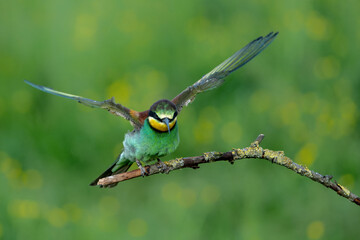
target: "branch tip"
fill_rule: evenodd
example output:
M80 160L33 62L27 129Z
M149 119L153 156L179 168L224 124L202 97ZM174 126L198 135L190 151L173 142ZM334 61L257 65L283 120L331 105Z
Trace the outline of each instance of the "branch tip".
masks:
M264 138L266 136L264 134L261 134L256 138L255 142L259 142L257 143L260 144Z

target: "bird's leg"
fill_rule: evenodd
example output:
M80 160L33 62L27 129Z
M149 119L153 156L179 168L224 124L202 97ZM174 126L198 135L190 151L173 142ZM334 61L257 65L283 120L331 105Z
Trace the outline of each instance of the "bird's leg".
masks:
M170 170L170 168L163 162L158 158L157 157L157 161L158 167L162 173L164 173L168 174Z
M136 159L136 163L138 167L141 171L141 175L144 177L149 175L149 174L146 170L142 165L138 159Z

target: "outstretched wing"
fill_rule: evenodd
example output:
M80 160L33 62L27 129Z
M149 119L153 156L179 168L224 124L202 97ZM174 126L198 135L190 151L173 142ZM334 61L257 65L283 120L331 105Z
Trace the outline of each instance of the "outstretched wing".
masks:
M131 110L120 104L115 103L113 98L103 101L97 101L70 94L54 90L50 88L39 85L34 84L26 80L24 81L31 86L47 93L75 100L82 104L87 105L85 106L100 108L108 110L111 113L115 115L120 116L124 118L129 121L136 128L140 128L143 124L144 120L139 112Z
M196 94L205 91L215 88L219 86L225 81L225 77L242 66L244 65L256 56L271 43L276 36L277 36L278 32L275 33L271 32L267 36L258 38L254 40L248 44L243 48L227 59L222 63L213 69L212 71L205 75L199 80L192 85L188 87L173 99L171 100L177 107L179 113L183 107L186 106L195 99Z

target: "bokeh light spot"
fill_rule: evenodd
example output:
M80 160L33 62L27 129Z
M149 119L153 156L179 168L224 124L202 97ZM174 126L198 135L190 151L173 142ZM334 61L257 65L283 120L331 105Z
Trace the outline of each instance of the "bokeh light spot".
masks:
M350 189L353 187L355 180L353 175L349 174L346 174L342 176L341 177L339 180L339 184L340 182L342 186L343 185Z
M136 237L141 237L145 235L147 233L148 229L148 225L146 221L140 218L136 218L136 219L131 220L128 225L128 231L131 236Z
M125 79L121 79L114 82L109 86L107 90L107 94L108 98L114 97L116 101L122 104L123 105L128 105L130 96L131 96L131 90L132 90L130 85Z
M11 182L12 182L19 179L21 177L22 173L22 169L20 163L14 159L13 159L9 157L5 157L1 163L0 168L1 170Z
M255 112L256 113L263 113L269 109L272 104L272 102L271 104L272 99L268 92L264 90L258 90L253 93L250 100L251 108L251 110Z
M204 203L209 205L212 204L216 203L219 200L220 196L220 191L218 187L210 185L207 186L202 189L201 194L201 199Z
M325 136L328 135L333 135L333 131L335 124L335 117L331 115L333 114L331 112L333 107L331 106L327 103L323 103L319 112L319 114L316 119L316 125L317 123L316 129L321 132L321 134Z
M0 99L0 116L4 114L5 112L5 106L6 106L3 99L1 97Z
M115 23L120 31L126 33L135 33L139 31L147 29L146 28L146 24L140 20L135 12L128 9L128 10L120 14L120 18Z
M323 236L325 229L323 222L319 221L314 221L309 224L307 228L307 235L309 239L319 239Z
M0 152L0 171L4 172L2 173L6 173L10 170L12 162L11 160L13 160L4 152Z
M48 220L50 224L56 227L63 227L66 223L68 219L67 213L62 209L60 208L55 208L51 210L50 210L47 216L47 220Z
M15 217L29 219L33 219L39 217L39 206L37 202L28 200L15 200L13 201L12 201L8 207L8 208L10 215L14 216Z
M112 196L105 196L101 198L99 205L100 209L103 213L110 214L116 214L119 210L120 206L119 201L118 199Z
M23 172L23 176L22 177L24 185L31 189L38 189L42 187L43 181L42 177L38 171L33 169L26 170L28 171Z
M200 120L199 118L199 120L195 127L194 128L194 135L195 139L198 143L207 144L213 142L214 129L214 125L213 124L210 120L206 119L205 119Z
M315 63L314 67L314 71L318 78L319 77L321 79L328 79L337 77L339 73L340 69L340 64L338 59L332 56L328 56L326 57L321 58Z
M295 102L289 102L284 105L280 107L280 114L283 124L288 125L294 125L294 123L298 122L300 118L300 112L298 104Z
M70 220L74 222L79 222L77 221L81 220L82 214L82 210L78 205L71 203L64 205L64 210L65 210Z
M348 56L349 50L349 45L346 36L342 34L339 32L337 32L336 36L333 37L331 47L332 45L332 50L339 56L344 57Z
M240 140L243 132L241 127L239 123L235 121L229 121L224 124L221 129L221 133L222 139L226 142L230 144L235 144L239 143Z
M284 15L284 20L283 22L285 26L289 31L293 31L296 32L302 29L304 25L305 21L304 22L304 17L302 12L298 10L288 10L290 11L286 11Z
M194 136L196 141L203 144L208 144L213 142L214 138L214 133L215 125L214 120L215 122L220 120L220 116L216 116L218 115L217 110L211 107L207 107L201 111L200 116L196 124L195 124L193 132L194 132Z
M308 143L297 153L295 157L295 161L306 166L309 166L315 161L317 153L317 149L318 149L317 145L316 145L312 143Z
M310 38L314 39L315 40L323 40L327 38L328 37L329 25L327 19L320 15L316 12L313 11L312 13L311 11L306 21L307 32Z
M319 110L321 105L321 101L317 93L311 92L310 93L306 93L302 98L301 101L302 107L301 107L303 112L311 115L316 114Z
M350 100L348 101L342 105L341 110L341 118L342 122L345 122L352 126L356 124L356 123L357 105L352 101Z
M81 14L76 17L74 26L75 26L74 38L74 42L77 49L82 50L83 50L91 46L94 42L94 37L97 30L97 21L94 15L86 14Z
M135 75L134 79L136 79L137 88L142 89L151 89L151 91L146 90L142 93L141 98L142 96L141 101L145 106L150 107L151 103L149 105L149 100L156 101L162 98L165 94L168 84L168 79L166 75L162 72L159 71L155 69L145 67L145 68L140 71L136 74Z
M197 198L196 193L193 189L182 189L177 196L178 197L177 200L180 206L185 207L183 208L188 208L194 205L196 201Z
M177 199L177 195L180 193L181 189L179 185L174 182L170 182L166 184L165 184L162 189L162 196L165 201L173 201Z
M207 31L211 25L210 21L205 17L201 15L199 15L189 20L186 27L187 34L191 35L197 41L204 42L202 41L207 41L208 39Z
M32 104L32 97L29 93L29 92L23 90L19 90L15 92L14 92L12 96L12 109L17 112L23 114L28 112Z
M200 118L203 119L211 119L212 122L216 124L220 122L221 121L221 117L219 113L218 109L212 106L208 106L204 108L203 108L200 113Z

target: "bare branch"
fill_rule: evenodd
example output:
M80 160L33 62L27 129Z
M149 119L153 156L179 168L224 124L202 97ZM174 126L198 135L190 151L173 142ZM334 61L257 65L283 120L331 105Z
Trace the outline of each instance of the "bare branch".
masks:
M241 149L234 149L228 152L209 152L205 153L201 156L179 158L164 162L167 166L166 173L179 169L186 168L191 168L195 169L199 168L199 164L221 161L228 161L232 164L237 160L249 158L267 160L278 165L283 166L301 175L321 184L326 187L331 189L341 196L358 205L360 205L360 198L346 188L335 181L331 181L333 177L329 175L322 175L303 166L294 162L289 158L285 156L283 151L276 151L265 149L259 146L264 137L261 133L249 147ZM140 169L137 169L132 171L119 174L100 179L97 185L104 186L142 176ZM147 172L149 176L152 175L165 172L162 168L160 164L156 163L156 164L145 166Z

